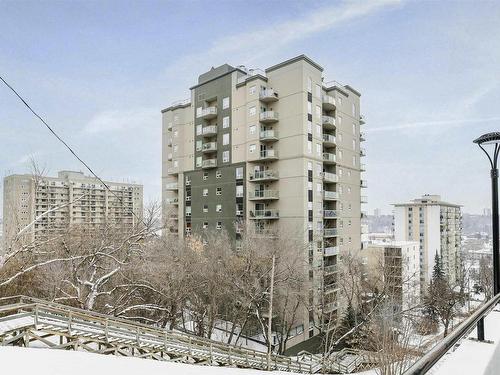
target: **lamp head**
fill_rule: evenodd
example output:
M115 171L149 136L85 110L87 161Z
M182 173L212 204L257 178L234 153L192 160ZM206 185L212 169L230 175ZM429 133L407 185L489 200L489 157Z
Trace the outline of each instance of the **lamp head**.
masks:
M474 140L473 142L479 145L493 144L497 144L500 143L500 132L491 132L493 133L488 133L481 136Z

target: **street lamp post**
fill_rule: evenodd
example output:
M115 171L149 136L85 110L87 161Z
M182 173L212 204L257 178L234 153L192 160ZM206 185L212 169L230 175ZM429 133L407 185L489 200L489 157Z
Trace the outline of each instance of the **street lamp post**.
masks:
M499 224L498 201L498 173L497 162L500 150L500 132L486 133L473 141L473 142L477 144L487 156L491 166L492 205L492 234L493 256L493 292L496 296L500 291L500 270L499 237ZM478 323L477 329L478 331L478 341L484 341L484 319L482 318ZM491 156L484 146L488 146L489 145L494 145Z

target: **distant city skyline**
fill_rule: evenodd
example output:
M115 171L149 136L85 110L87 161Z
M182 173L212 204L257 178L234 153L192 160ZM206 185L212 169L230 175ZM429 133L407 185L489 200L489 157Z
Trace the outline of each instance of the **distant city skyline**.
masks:
M391 214L393 203L406 201L424 194L439 194L446 200L463 205L463 212L480 214L490 206L489 167L483 155L471 141L483 133L498 130L500 90L500 43L499 4L491 2L405 2L388 0L373 2L256 2L251 8L241 1L225 2L219 7L205 7L203 2L132 2L76 3L3 2L0 6L0 74L16 87L93 168L104 179L121 181L126 178L144 185L145 203L161 198L161 110L177 98L189 95L186 89L196 82L197 74L222 63L261 68L303 53L317 61L338 81L351 85L363 93L361 107L366 119L366 147L368 213L379 207L382 214ZM4 175L29 172L29 158L33 156L52 173L60 169L85 170L39 123L3 85L0 89L0 172ZM267 14L265 21L256 16L263 8ZM281 31L279 40L271 39L276 30ZM244 11L246 17L231 17ZM210 38L199 37L209 30Z

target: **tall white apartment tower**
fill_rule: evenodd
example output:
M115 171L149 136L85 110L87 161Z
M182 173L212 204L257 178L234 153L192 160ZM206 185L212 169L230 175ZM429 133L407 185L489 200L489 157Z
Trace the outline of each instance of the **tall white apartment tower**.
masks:
M237 247L240 234L234 224L241 221L254 226L256 232L264 236L285 231L299 237L309 246L304 258L309 263L310 297L311 305L320 306L332 316L336 315L338 286L336 270L337 258L342 252L359 251L361 247L361 202L367 200L361 196L363 163L364 149L360 146L365 137L359 128L364 122L360 112L360 93L349 86L324 82L323 68L306 56L302 55L267 68L263 71L236 67L225 64L200 75L198 81L191 89L190 99L175 103L163 110L162 184L163 190L163 214L168 224L167 230L183 236L208 230L226 229ZM306 318L301 335L306 338L315 334L312 311L310 318Z
M68 171L59 171L57 177L41 176L35 176L28 174L14 174L4 178L3 207L3 231L6 250L18 232L30 223L35 222L26 233L29 240L34 241L45 238L53 233L65 228L72 224L85 225L97 225L105 223L116 223L132 225L142 216L143 198L143 186L135 184L112 182L106 182L111 191L108 191L102 183L93 177L85 176L82 172Z
M408 203L395 204L394 217L395 241L418 241L420 249L420 279L422 287L431 280L436 252L441 257L444 270L450 283L454 284L458 281L461 274L461 236L462 222L460 205L443 202L439 195L425 195Z

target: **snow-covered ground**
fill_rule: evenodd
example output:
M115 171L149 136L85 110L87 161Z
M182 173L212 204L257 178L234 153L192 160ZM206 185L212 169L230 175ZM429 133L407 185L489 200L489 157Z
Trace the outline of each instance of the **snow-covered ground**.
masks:
M9 373L18 374L57 375L73 375L106 374L132 375L143 374L153 375L157 374L180 375L256 375L269 374L268 372L255 370L224 367L202 366L159 361L129 357L118 357L110 355L94 354L85 352L48 349L40 349L16 347L0 347L0 373L5 374ZM282 372L272 372L277 375L290 375L290 373Z

